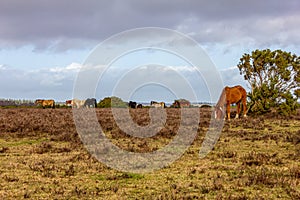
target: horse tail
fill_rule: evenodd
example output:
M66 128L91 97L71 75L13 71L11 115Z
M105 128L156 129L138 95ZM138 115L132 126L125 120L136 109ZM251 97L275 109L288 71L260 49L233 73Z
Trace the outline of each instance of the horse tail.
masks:
M240 91L242 94L242 103L244 114L245 115L248 113L249 109L249 107L247 110L247 93L245 89L241 86L238 86Z

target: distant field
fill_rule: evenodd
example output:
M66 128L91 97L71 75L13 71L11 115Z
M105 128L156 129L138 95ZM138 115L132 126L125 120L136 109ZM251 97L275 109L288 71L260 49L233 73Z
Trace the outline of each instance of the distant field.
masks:
M300 114L286 118L268 116L264 117L249 117L245 119L233 119L229 122L225 122L222 133L214 149L204 159L199 159L198 154L210 121L210 108L202 108L200 114L200 122L197 136L194 142L181 158L169 166L153 172L144 174L128 173L117 171L106 166L90 156L82 144L77 134L71 109L9 108L11 109L0 109L0 199L18 199L22 198L37 199L198 199L300 199ZM145 139L131 137L118 128L112 116L110 109L96 109L99 122L107 135L113 143L126 150L136 152L149 152L157 150L170 142L176 134L179 124L180 109L168 108L166 125L157 135L151 138ZM133 119L138 125L147 125L150 121L147 109L137 109L129 111Z

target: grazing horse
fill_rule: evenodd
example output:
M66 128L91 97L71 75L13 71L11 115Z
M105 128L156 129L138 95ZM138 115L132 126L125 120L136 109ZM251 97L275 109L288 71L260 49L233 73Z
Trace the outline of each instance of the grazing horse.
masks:
M73 99L71 104L72 106L72 108L80 108L84 106L85 102L85 100Z
M48 107L55 108L55 101L53 100L47 100L41 99L37 99L35 102L36 105L39 105L43 107L44 108Z
M247 108L246 107L246 101L247 95L246 91L242 86L238 85L233 87L228 87L226 86L223 90L219 99L215 107L215 118L218 119L225 118L224 113L225 115L224 107L226 104L226 112L228 120L230 120L230 105L234 103L236 103L237 107L237 113L235 118L237 118L239 117L240 109L240 105L242 102L243 108L243 116L246 117Z
M137 107L137 103L132 101L129 101L128 105L130 109L131 108L136 108Z
M152 107L159 108L165 108L165 104L166 103L162 102L151 101L150 104Z
M191 105L189 101L184 99L178 99L180 100L175 100L173 104L173 107L176 108L189 108Z
M97 102L95 98L90 98L86 99L83 106L87 108L96 108L97 106Z
M71 107L72 105L72 100L66 100L66 102L65 102L67 107Z

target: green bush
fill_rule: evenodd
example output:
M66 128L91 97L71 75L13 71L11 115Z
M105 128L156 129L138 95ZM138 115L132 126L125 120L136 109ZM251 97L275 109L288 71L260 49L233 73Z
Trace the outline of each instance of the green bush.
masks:
M244 79L250 84L252 90L248 95L250 100L249 105L249 111L256 114L262 114L274 110L283 115L289 115L294 113L297 108L300 95L300 58L294 54L280 50L271 51L267 49L265 50L256 50L249 54L244 54L237 67L239 68L241 75L244 75Z
M107 97L100 101L97 105L98 108L112 108L110 107L119 108L124 108L129 107L127 106L129 105L120 98L116 97L112 96L114 97Z

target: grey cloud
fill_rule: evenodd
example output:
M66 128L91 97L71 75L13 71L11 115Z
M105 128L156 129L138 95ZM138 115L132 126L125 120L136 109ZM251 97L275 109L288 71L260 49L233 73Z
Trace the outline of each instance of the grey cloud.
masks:
M223 1L219 0L211 1L202 0L146 1L133 0L129 1L120 0L104 1L91 0L87 1L71 0L54 1L48 0L29 0L25 1L13 0L4 0L0 2L0 44L2 47L9 46L18 47L24 45L33 45L38 50L43 50L48 49L58 51L64 51L74 48L84 48L91 47L113 34L132 28L148 26L156 26L174 29L177 29L191 35L202 42L221 42L248 41L257 40L257 43L264 42L278 42L284 45L294 44L296 39L296 44L300 43L299 39L294 34L300 31L299 13L300 3L298 0L281 1L277 0L258 1L245 1L233 0ZM272 26L272 19L281 19L282 27ZM271 34L272 38L267 37Z

